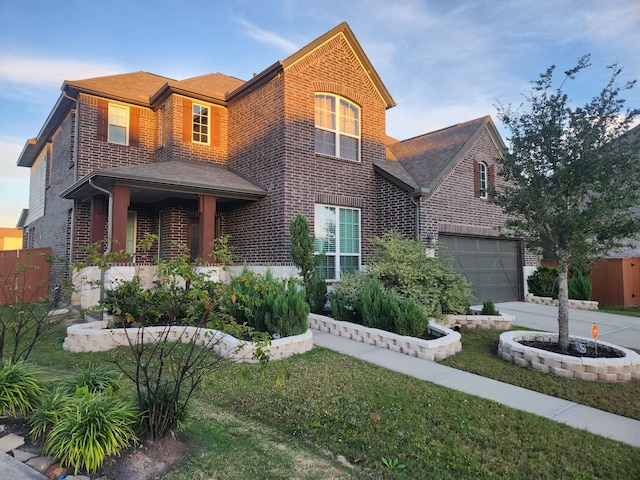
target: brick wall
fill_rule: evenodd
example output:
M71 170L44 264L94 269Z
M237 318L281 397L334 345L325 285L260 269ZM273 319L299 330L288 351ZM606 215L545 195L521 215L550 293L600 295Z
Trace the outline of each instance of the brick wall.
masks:
M369 249L368 239L377 234L375 179L373 168L373 160L385 157L385 105L351 49L342 36L338 36L297 62L266 86L230 106L229 165L266 186L270 194L264 200L225 212L225 225L232 237L232 242L245 261L290 263L290 243L289 224L298 212L307 216L312 227L315 199L333 195L340 202L361 204L362 247L364 260ZM328 92L343 96L361 107L361 162L356 162L315 154L315 133L314 110L316 92Z

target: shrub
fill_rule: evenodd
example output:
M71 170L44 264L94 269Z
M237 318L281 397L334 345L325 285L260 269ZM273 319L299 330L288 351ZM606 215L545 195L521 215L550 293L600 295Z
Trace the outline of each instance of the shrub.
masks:
M423 308L411 299L401 299L398 304L399 308L399 312L397 317L395 320L395 331L400 335L415 337L420 338L426 330L429 322L429 318Z
M84 387L78 389L74 395L68 396L59 420L50 430L45 440L44 449L46 454L59 459L61 466L71 466L76 474L82 467L88 472L94 472L101 466L107 456L116 454L137 440L134 428L137 422L138 411L133 403L113 395L97 392L90 392L88 388Z
M453 271L451 260L443 257L428 258L425 253L425 247L417 240L405 238L397 232L389 232L383 236L372 239L374 251L367 268L374 277L378 279L385 290L392 291L402 298L411 298L424 308L428 315L437 317L444 313L465 313L469 307L471 296L471 284L464 276Z
M481 312L482 315L491 315L495 316L499 315L499 312L496 307L492 300L485 300L487 301L483 302L483 306Z
M62 417L64 409L68 403L70 394L59 388L57 388L44 394L39 404L34 408L33 412L29 415L28 422L31 428L30 433L34 440L35 440L46 434L53 426L59 423Z
M527 280L529 292L536 296L558 298L558 270L556 267L539 265L534 272Z
M579 300L591 300L592 294L592 283L591 278L580 275L574 275L569 278L568 283L568 288L569 298Z
M99 364L91 364L88 366L80 369L73 374L68 376L61 380L60 387L69 394L75 393L76 389L86 387L91 393L96 392L105 392L110 389L116 391L120 389L121 383L121 375L118 371Z
M303 284L305 288L305 300L313 313L321 313L324 309L327 299L327 289L325 281L315 273L316 268L321 264L324 254L314 255L314 238L310 233L310 229L307 218L301 214L297 214L290 224L291 242L291 255L292 263L299 269Z
M342 273L340 281L333 284L333 290L329 295L333 317L337 320L363 324L361 294L364 289L369 287L374 278L362 272Z
M327 286L325 280L321 277L317 275L312 275L308 281L306 281L304 285L306 294L306 300L312 313L321 313L324 311L327 300Z
M376 328L389 331L394 331L394 320L399 317L400 313L397 297L391 293L385 293L377 281L373 281L369 286L362 291L361 295L363 324L368 327Z
M308 327L309 306L305 303L305 291L295 279L283 280L274 279L270 269L262 276L245 267L239 276L233 277L230 284L235 296L228 306L228 310L238 323L246 323L253 329L272 334L276 333L282 336L298 335L305 332Z
M14 416L25 415L32 411L38 404L42 395L41 381L39 372L32 370L23 362L13 362L9 360L4 362L0 368L0 413L5 414L10 414Z

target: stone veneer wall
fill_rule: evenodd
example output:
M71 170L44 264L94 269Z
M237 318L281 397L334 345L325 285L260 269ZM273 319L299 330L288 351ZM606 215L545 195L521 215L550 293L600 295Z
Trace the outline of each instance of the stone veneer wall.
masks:
M152 343L165 336L167 326L147 327L141 330L117 328L113 329L107 329L108 321L99 321L72 325L67 328L67 335L63 344L63 349L72 353L87 352L108 351L119 347L128 345L127 335L136 342L140 336L144 343ZM257 363L254 358L255 346L250 342L242 341L216 330L194 327L179 327L170 327L170 331L167 336L168 341L181 341L186 344L194 339L197 344L211 348L221 356L234 361L248 363ZM304 334L273 340L267 348L271 360L277 360L289 357L295 354L303 353L313 348L313 336L311 331L307 330Z
M431 361L445 359L461 351L461 338L460 334L440 325L430 323L429 328L433 333L443 335L442 337L434 340L426 340L418 338L398 335L387 331L371 328L350 322L338 321L330 317L310 313L309 318L310 328L336 335L408 355Z
M562 377L591 381L614 382L626 382L640 379L640 355L628 349L604 342L597 342L599 346L611 348L624 352L625 356L620 358L599 358L577 357L559 354L524 345L518 342L530 341L557 342L558 334L545 332L511 331L501 334L498 347L498 355L505 360L520 366ZM579 341L586 344L594 344L591 339L580 337L571 337L571 341Z

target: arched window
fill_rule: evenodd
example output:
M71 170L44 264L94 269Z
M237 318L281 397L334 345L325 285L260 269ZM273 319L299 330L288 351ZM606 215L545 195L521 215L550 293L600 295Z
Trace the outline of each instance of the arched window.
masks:
M494 165L489 166L484 162L474 161L474 196L477 198L488 199L494 188Z
M315 151L318 153L358 161L360 150L360 128L359 124L360 108L355 104L339 96L319 92L315 97Z

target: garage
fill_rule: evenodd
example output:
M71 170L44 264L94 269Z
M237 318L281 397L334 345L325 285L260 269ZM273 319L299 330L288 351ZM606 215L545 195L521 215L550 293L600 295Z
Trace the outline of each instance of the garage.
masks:
M440 255L451 255L454 259L454 270L463 274L472 282L474 298L472 304L480 304L488 299L494 302L516 301L522 297L521 255L519 243L515 240L464 236L444 235L439 235Z

